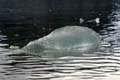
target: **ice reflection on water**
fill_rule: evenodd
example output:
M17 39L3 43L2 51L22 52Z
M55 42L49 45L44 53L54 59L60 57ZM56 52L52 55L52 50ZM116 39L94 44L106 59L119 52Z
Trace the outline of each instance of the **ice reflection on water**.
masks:
M101 33L103 40L106 42L102 43L102 47L101 47L103 50L99 52L88 54L81 54L81 56L77 57L68 56L64 57L54 58L41 58L37 56L33 56L24 54L16 54L10 53L8 49L4 48L3 47L3 46L7 46L7 44L3 43L0 44L1 48L0 49L0 80L119 80L120 78L120 36L120 11L119 9L117 10L113 10L112 14L107 17L111 20L110 21L109 24L104 24L104 29L100 31L100 35ZM8 38L5 36L1 35L0 38L0 40L5 40Z

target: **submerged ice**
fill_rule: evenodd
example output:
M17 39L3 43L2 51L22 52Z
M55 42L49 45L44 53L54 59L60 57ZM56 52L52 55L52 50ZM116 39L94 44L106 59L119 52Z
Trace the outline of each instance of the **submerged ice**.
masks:
M99 35L94 31L91 29L86 27L76 26L66 26L55 30L48 35L43 37L43 38L38 39L30 42L24 47L21 49L25 51L25 52L34 53L39 53L47 50L54 51L52 50L61 51L72 51L87 52L92 50L96 50L99 47L100 39Z

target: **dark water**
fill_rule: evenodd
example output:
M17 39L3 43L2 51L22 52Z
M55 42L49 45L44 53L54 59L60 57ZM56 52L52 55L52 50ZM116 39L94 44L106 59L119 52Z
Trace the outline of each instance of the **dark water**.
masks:
M17 18L14 19L14 17L7 18L3 16L2 18L1 16L0 37L0 80L119 80L120 78L120 26L120 3L118 2L114 2L111 6L113 7L105 7L105 9L102 7L97 7L92 11L94 12L90 12L85 9L84 9L76 14L75 13L69 16L65 15L59 15L59 13L53 12L51 12L48 16L44 16L40 17L41 19L34 17L36 16L30 17L20 16L20 19L19 17L15 15ZM72 56L68 56L49 58L41 58L41 57L24 54L11 53L9 47L12 46L17 46L22 47L26 45L29 41L39 38L46 35L52 31L52 30L65 25L78 25L87 26L93 29L101 35L102 39L101 47L102 51L97 52L89 54L81 54L80 56L76 57ZM86 22L82 24L79 23L79 18L82 18L81 17L87 20L92 19L99 17L101 22L98 26L94 23L88 23ZM41 23L42 22L44 24L39 24L39 22ZM97 11L95 10L100 9ZM77 14L80 13L80 15Z

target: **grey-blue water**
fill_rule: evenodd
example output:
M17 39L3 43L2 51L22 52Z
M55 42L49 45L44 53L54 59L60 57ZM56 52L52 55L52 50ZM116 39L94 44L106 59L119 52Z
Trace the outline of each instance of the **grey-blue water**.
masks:
M80 56L68 56L56 57L54 56L58 56L56 52L52 55L55 57L50 57L48 58L35 55L31 55L22 53L12 53L10 48L9 47L16 46L22 47L26 45L29 41L34 40L42 36L44 36L48 34L48 33L52 31L52 27L50 25L54 26L53 22L49 22L52 24L46 25L50 27L46 29L47 28L42 27L42 29L38 28L38 24L25 24L31 20L31 18L26 19L22 20L24 24L19 23L22 21L11 21L3 20L3 22L1 25L0 30L0 80L120 80L120 29L120 7L119 3L115 3L113 8L110 12L109 14L101 15L102 20L100 24L99 25L86 23L80 25L90 26L93 29L98 33L99 33L102 38L101 49L100 51L92 53L83 53L78 55ZM73 18L74 23L79 23L79 20L74 20ZM65 25L63 24L59 24L58 25L56 21L57 26ZM73 24L73 23L72 23L68 21L65 24L69 23L71 23L72 26ZM58 23L60 23L61 19L60 21L59 20ZM93 14L90 15L94 15L95 11ZM69 54L73 54L75 53L71 53ZM49 19L52 20L52 18Z

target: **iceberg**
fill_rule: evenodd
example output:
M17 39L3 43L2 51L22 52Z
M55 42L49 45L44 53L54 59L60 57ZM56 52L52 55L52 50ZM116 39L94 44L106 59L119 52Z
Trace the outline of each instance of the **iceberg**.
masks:
M86 27L78 26L66 26L55 30L49 34L48 35L36 40L30 42L25 46L21 49L25 52L28 53L36 54L34 53L40 54L40 53L44 55L44 53L49 52L49 53L51 52L52 53L57 51L57 53L60 52L64 52L64 54L67 52L85 52L85 53L87 52L94 51L98 49L100 44L100 38L99 34L94 31L91 29Z

